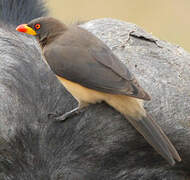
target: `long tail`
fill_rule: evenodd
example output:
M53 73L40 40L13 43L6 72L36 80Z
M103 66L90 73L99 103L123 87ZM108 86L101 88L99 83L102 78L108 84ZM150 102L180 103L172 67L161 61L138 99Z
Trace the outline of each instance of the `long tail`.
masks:
M0 21L6 24L17 25L22 23L27 22L33 19L38 17L45 16L47 13L47 8L46 10L44 0L0 0Z
M144 136L144 137L150 145L152 145L157 152L161 155L172 165L176 164L174 159L176 159L177 161L181 161L181 159L177 151L171 142L166 135L162 130L160 126L154 121L150 115L145 116L141 116L141 118L136 119L132 117L126 115L126 117L130 122L138 131L140 134Z
M110 96L106 98L106 102L112 106L120 112L125 115L126 119L128 119L130 122L137 130L155 150L165 158L171 165L175 165L175 158L177 161L181 161L181 159L177 151L171 142L158 124L153 120L151 116L146 113L143 107L142 100L126 96L118 95L110 95Z

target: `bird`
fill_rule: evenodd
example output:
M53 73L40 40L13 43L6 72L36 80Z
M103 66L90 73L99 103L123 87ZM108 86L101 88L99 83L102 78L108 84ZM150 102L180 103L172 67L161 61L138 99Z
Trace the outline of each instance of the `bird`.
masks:
M59 120L65 120L84 109L90 104L98 103L103 101L125 116L125 117L132 125L146 140L170 165L174 165L177 161L181 162L181 158L176 149L162 129L153 119L151 115L147 113L142 103L151 99L149 94L140 86L136 78L118 58L106 44L86 29L74 24L68 26L59 20L52 17L41 17L32 20L26 24L19 24L15 30L35 36L42 50L45 61L49 66L63 86L65 87L78 102L78 107L56 118Z

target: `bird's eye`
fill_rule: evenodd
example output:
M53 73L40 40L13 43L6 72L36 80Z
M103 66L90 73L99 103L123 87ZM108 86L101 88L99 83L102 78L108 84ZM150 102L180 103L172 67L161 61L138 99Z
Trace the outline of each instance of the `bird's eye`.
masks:
M36 29L40 29L40 24L36 24L35 27Z

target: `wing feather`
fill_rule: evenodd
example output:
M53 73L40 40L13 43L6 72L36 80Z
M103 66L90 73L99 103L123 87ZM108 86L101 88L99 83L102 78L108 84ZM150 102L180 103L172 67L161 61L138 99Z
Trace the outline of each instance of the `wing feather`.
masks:
M82 42L81 39L81 44L77 43L72 39L71 41L64 44L64 37L56 44L51 44L46 47L43 52L45 57L53 72L57 75L66 79L80 84L88 88L108 93L119 94L123 94L146 100L150 100L150 96L140 87L137 81L133 75L129 71L126 66L122 63L120 61L104 43L98 39L96 39L96 43L90 46L88 46ZM97 37L91 35L91 36L87 33L87 39L85 39L85 43L88 41L88 36L93 37L92 39Z

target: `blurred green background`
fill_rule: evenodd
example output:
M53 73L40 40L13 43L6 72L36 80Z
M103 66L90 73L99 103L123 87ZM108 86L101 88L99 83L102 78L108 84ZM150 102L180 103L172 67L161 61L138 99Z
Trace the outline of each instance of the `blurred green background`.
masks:
M50 9L50 15L58 18L66 23L70 23L78 21L95 19L98 18L110 17L134 23L140 26L148 32L149 32L163 40L165 40L179 45L190 52L190 40L189 36L190 30L190 0L47 0L47 4Z

